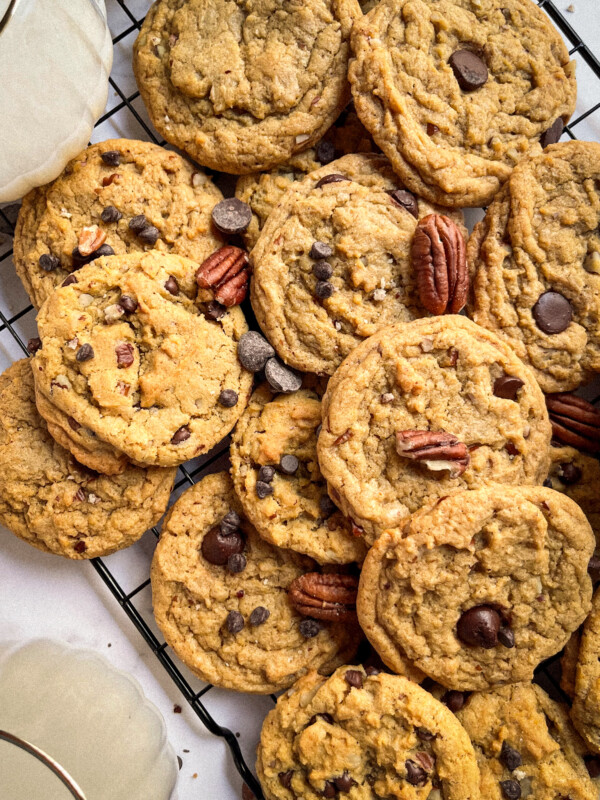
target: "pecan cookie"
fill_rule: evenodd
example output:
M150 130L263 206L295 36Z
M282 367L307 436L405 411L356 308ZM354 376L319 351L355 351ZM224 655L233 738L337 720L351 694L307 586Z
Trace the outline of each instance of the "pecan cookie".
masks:
M481 797L487 800L506 800L510 798L529 798L533 800L553 800L567 797L573 800L597 800L598 792L592 783L585 759L586 748L569 720L567 708L551 699L540 687L533 684L519 683L470 695L456 715L472 741L481 775Z
M290 585L314 568L314 561L304 556L274 547L263 540L245 518L227 472L208 476L184 493L172 507L166 520L153 558L151 571L153 604L156 620L167 641L184 663L201 678L218 686L239 691L266 694L288 687L301 675L313 667L326 675L353 655L362 637L356 622L318 622L297 612L288 595Z
M593 751L600 753L600 590L596 590L594 597L592 610L583 627L579 649L575 680L573 705L571 711L571 716L574 724L581 736Z
M478 323L505 338L522 360L531 367L544 392L560 392L575 388L600 371L600 232L600 143L572 141L551 146L541 155L521 162L487 210L484 220L476 225L468 245L468 261L472 276L472 298L468 314Z
M445 706L416 684L403 677L362 668L343 666L326 680L313 672L303 678L281 697L264 721L258 751L257 772L267 800L319 800L324 797L375 800L382 798L443 798L447 800L479 800L479 775L473 749L464 730Z
M401 529L382 534L367 555L361 573L357 608L361 627L386 664L401 673L409 662L448 688L456 690L481 690L507 683L530 680L538 663L559 651L589 613L592 585L586 569L596 541L581 509L568 497L543 487L520 488L492 485L439 500L435 506L413 515Z
M98 256L154 249L162 253L174 253L201 262L222 243L220 235L211 228L211 210L223 197L209 178L177 153L147 142L123 139L115 139L92 145L68 163L61 175L51 183L33 190L24 198L15 230L14 259L16 269L35 306L40 307L48 295L72 272Z
M353 26L352 38L353 53L349 73L355 105L361 120L391 162L408 189L433 202L452 207L477 206L489 203L518 161L558 139L576 104L575 63L570 61L566 47L544 12L529 0L384 0Z
M364 339L387 325L409 321L427 314L427 308L421 301L410 248L419 220L432 214L436 209L405 190L386 159L380 155L348 155L311 173L304 180L293 183L275 210L270 215L251 254L254 270L251 291L252 304L259 324L282 359L292 366L305 371L332 374L344 358ZM449 223L462 239L461 215L457 212ZM466 289L466 273L460 291Z
M321 563L346 563L363 560L366 550L363 540L352 535L350 523L335 506L328 496L325 482L321 475L316 457L317 429L321 423L321 404L317 393L305 389L289 394L276 395L264 384L255 391L246 410L239 421L232 439L231 450L232 476L236 492L247 516L262 537L273 544L309 555Z
M541 483L547 475L549 460L550 426L542 393L531 373L502 340L463 317L451 315L414 321L385 329L358 346L332 377L323 400L323 424L317 444L320 469L327 481L330 495L346 515L363 529L369 544L384 530L401 524L402 519L427 504L458 491L477 488L491 482L521 485Z
M349 53L349 35L353 20L362 14L357 0L312 0L302 3L289 3L282 0L157 0L148 13L134 47L134 71L142 97L155 126L167 140L189 153L195 160L212 168L240 175L276 166L319 140L350 100L346 76Z
M118 476L99 475L83 467L51 437L45 423L36 410L31 362L25 359L15 363L0 376L0 522L22 539L40 550L74 559L82 559L103 556L133 544L149 528L158 521L166 509L175 476L176 469L141 468L130 465Z
M237 343L247 327L240 308L223 309L216 321L201 302L197 305L196 264L186 258L152 252L102 258L75 274L73 282L54 291L37 316L42 347L34 357L34 374L37 391L67 416L137 463L172 466L206 452L229 432L245 408L251 392L252 374L242 367L237 357ZM226 390L234 402L224 402L222 394Z

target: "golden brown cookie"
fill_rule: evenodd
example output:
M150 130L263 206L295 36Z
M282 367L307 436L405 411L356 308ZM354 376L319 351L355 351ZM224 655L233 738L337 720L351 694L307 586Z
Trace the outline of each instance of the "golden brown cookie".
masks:
M579 649L575 679L574 696L571 717L576 728L589 747L596 753L600 753L600 590L595 591L592 610L583 627Z

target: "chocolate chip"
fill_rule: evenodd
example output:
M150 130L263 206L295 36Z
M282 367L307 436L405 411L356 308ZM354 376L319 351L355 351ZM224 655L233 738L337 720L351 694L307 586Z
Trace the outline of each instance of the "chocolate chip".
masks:
M498 632L498 640L500 644L509 649L515 647L515 637L514 633L510 627L506 626L500 628Z
M60 267L60 259L56 256L49 254L43 254L39 259L39 265L41 269L47 272L52 272Z
M259 499L263 499L272 494L273 492L273 486L269 483L258 480L256 483L255 488L256 494Z
M179 286L177 281L174 276L170 275L164 285L164 287L171 295L176 296L179 292Z
M218 401L223 407L229 408L233 407L237 404L238 400L238 395L235 391L230 389L226 389L221 392L219 396Z
M590 559L587 570L590 577L594 585L595 584L600 581L600 557L594 554Z
M414 786L422 786L428 781L427 772L415 762L409 759L405 761L406 774L406 778L409 783Z
M238 513L232 510L231 509L223 518L220 523L220 530L225 536L238 530L241 524L241 519Z
M415 196L410 192L406 190L397 189L395 190L390 190L387 192L394 201L402 208L410 213L414 217L418 219L418 203Z
M572 485L580 481L582 474L582 470L574 464L568 462L559 464L559 469L558 476L562 482L568 485Z
M74 546L74 550L78 553L82 553L86 551L87 547L84 541L78 541Z
M419 727L415 729L416 736L422 741L431 741L436 738L436 734L422 727Z
M331 174L325 176L318 181L315 186L316 189L320 188L328 184L338 182L347 181L351 180L349 178L341 174Z
M460 88L464 91L472 91L482 86L487 82L488 76L488 70L486 65L481 58L471 51L463 49L456 51L450 56L449 63L453 71Z
M217 566L225 566L228 562L230 557L237 554L241 554L244 548L244 540L241 534L237 530L229 534L224 534L219 526L214 526L204 537L201 546L201 551L202 555L208 563Z
M150 245L154 245L158 239L160 235L159 229L152 225L148 225L141 230L138 234L138 238L144 243Z
M37 337L29 339L27 346L27 350L30 354L34 354L41 349L42 345L41 339Z
M522 765L522 756L516 749L509 745L507 741L503 741L500 756L500 760L509 771L513 771Z
M255 627L264 624L270 615L270 611L266 608L262 606L257 606L251 613L249 618L249 622L250 626Z
M299 465L299 461L297 457L293 455L289 454L281 455L280 461L279 468L284 474L291 475L295 474L298 469Z
M302 379L300 375L291 369L285 366L275 358L271 358L266 362L265 369L265 376L269 384L276 392L289 393L299 390L302 384Z
M106 206L101 213L101 220L105 223L109 224L112 223L117 222L124 216L116 207L112 206Z
M503 375L495 380L493 388L493 393L496 397L504 399L515 400L519 389L524 385L524 381L515 376Z
M351 669L346 671L344 677L346 681L351 687L359 689L363 688L363 674L358 670Z
M543 486L547 488L553 488L553 486L552 482L550 478L546 478L543 483Z
M137 215L130 219L128 226L130 230L136 234L139 234L144 228L148 227L149 223L145 215L141 214L142 215Z
M102 161L108 166L115 167L120 165L120 158L121 154L115 150L110 150L102 153L101 156Z
M335 798L337 794L337 790L334 784L330 781L326 781L323 791L319 793L322 797L327 798L331 800L331 798Z
M212 220L216 228L221 232L225 234L234 235L243 233L247 228L252 218L252 212L249 206L245 203L237 198L228 198L218 203L212 210Z
M176 431L171 439L171 444L178 444L183 442L190 438L191 432L187 426L182 426Z
M138 307L138 303L133 297L126 295L122 295L118 303L123 309L126 314L134 313Z
M275 354L274 349L261 334L255 331L250 331L243 334L240 338L237 351L239 359L243 367L251 372L258 372L264 368L268 360L272 358Z
M61 285L62 287L66 287L73 284L77 283L77 278L74 274L70 274L63 282Z
M439 132L439 127L436 125L432 123L428 122L426 128L427 134L432 137L435 133Z
M78 362L85 362L94 358L94 350L90 344L86 343L79 348L77 352L75 357Z
M372 666L366 666L365 668L365 672L368 677L375 676L381 673L381 670L376 667Z
M500 786L504 796L508 800L519 800L521 797L521 787L518 781L514 780L508 780L504 781L500 781Z
M334 145L331 142L322 140L318 144L316 148L316 157L320 164L324 166L332 162L336 157L336 153Z
M457 636L464 643L471 646L479 646L488 649L495 647L498 643L498 633L501 622L499 613L489 606L481 605L472 608L463 613L457 622Z
M299 630L301 634L304 638L313 638L319 634L321 628L318 622L309 619L305 619L300 622L299 626Z
M132 344L128 343L123 343L116 346L115 351L117 359L117 364L118 368L129 368L134 362L134 348Z
M81 428L81 426L73 417L69 416L67 419L68 423L72 430L77 431Z
M280 784L286 789L290 789L291 785L291 781L293 776L293 770L287 770L289 771L279 773L278 776Z
M538 327L546 334L557 334L565 330L570 324L572 320L572 308L570 303L562 294L552 291L547 291L540 296L532 309L533 316Z
M242 614L238 611L233 610L229 612L226 619L226 623L228 631L233 634L237 634L243 629L245 624Z
M548 145L557 143L559 141L564 129L564 123L561 117L555 120L555 121L550 128L543 133L540 139L541 148L546 148Z
M275 473L275 468L272 466L261 466L258 475L258 479L260 482L269 483L273 480Z
M353 786L357 785L357 781L350 777L349 773L345 771L340 777L334 779L334 783L337 790L341 792L346 792L350 790Z
M326 517L331 516L337 509L335 504L328 495L322 495L319 501L319 505L321 513Z
M333 247L326 243L318 241L315 241L312 245L309 254L312 259L319 260L330 258L334 252Z
M320 281L324 281L331 277L333 273L333 269L330 263L325 260L319 260L314 264L313 269L313 273Z
M227 563L227 567L230 573L235 574L243 572L247 565L247 560L245 556L241 553L234 553L228 557Z
M451 711L455 713L462 709L466 701L466 695L462 691L450 690L442 696L442 701Z
M208 305L205 312L205 316L209 319L216 321L222 318L226 312L226 308L217 302L212 300Z
M327 299L333 295L335 291L335 287L330 282L326 281L318 281L315 287L315 293L316 297L322 300Z
M105 243L100 246L93 252L86 256L82 256L77 246L72 252L73 265L75 269L79 269L83 266L95 260L100 257L104 257L114 255L114 251L112 247Z
M584 761L589 774L592 779L600 777L600 757L596 756L584 756Z

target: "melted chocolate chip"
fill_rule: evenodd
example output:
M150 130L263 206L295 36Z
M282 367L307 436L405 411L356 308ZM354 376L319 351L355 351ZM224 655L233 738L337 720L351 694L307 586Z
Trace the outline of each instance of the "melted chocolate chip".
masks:
M462 709L466 701L466 696L463 692L455 690L450 690L444 694L441 701L454 713Z
M293 776L293 770L287 770L289 771L279 773L278 776L280 784L286 789L290 789L291 785L291 781Z
M567 485L572 485L580 481L582 474L582 470L574 464L566 462L568 463L561 463L559 467L558 477L559 477L561 481Z
M424 786L428 779L427 774L424 769L415 762L409 759L405 762L406 774L406 778L409 783L414 786Z
M321 139L316 148L316 157L320 164L324 166L336 159L336 153L334 145L330 142Z
M495 647L498 643L498 633L501 623L500 615L491 607L483 605L471 608L462 614L457 623L457 636L464 643L470 646L477 646L489 649Z
M106 206L101 213L101 219L104 223L108 224L112 223L117 222L124 216L116 207L112 206Z
M524 384L524 381L515 376L503 375L495 380L493 388L493 394L499 398L512 400L516 400L518 391Z
M545 148L549 145L557 143L559 141L564 129L564 121L559 117L552 125L552 126L543 133L540 139L541 148Z
M191 432L187 426L182 426L175 432L171 440L171 444L178 444L183 442L190 438Z
M60 259L56 256L49 254L43 254L39 259L39 265L41 269L47 272L52 272L60 267Z
M212 320L217 321L223 317L226 312L226 308L214 300L208 303L208 304L204 313L207 318Z
M179 292L179 286L177 281L174 276L170 275L164 284L164 287L171 295L176 296Z
M34 354L41 349L42 345L41 339L37 337L29 339L27 346L27 350L30 354Z
M86 343L79 348L76 353L75 357L78 362L85 362L94 358L94 350L90 344Z
M409 213L414 217L418 219L418 203L416 197L409 191L401 189L387 191L390 196L398 205Z
M264 624L270 615L270 611L266 608L262 606L257 606L251 613L249 619L249 626L255 627Z
M327 798L331 800L331 798L335 798L337 794L337 790L335 784L329 781L325 781L325 786L322 792L320 793L322 797Z
M346 770L340 777L334 779L334 783L337 790L341 792L348 792L353 786L357 785L357 781L352 778Z
M500 760L509 771L513 771L522 765L522 757L518 750L509 745L507 741L503 741L500 756Z
M351 669L346 671L344 677L346 681L351 687L359 689L363 689L363 675L361 671Z
M515 647L515 637L514 633L510 627L504 626L499 629L498 634L498 642L508 649Z
M481 87L488 81L488 70L486 65L482 59L470 50L457 50L450 56L449 63L453 71L460 88L464 91L472 91Z
M547 291L540 296L532 309L532 313L538 328L545 333L550 335L557 334L563 331L571 324L572 318L572 308L569 300L559 293L554 291Z
M126 314L134 313L138 307L138 303L133 297L126 295L122 295L118 303L123 309Z
M338 182L347 181L351 180L349 178L341 174L331 174L325 176L318 181L315 185L316 189L320 188L328 184Z
M594 554L590 559L587 570L593 584L600 582L600 557Z
M242 615L240 612L233 610L228 613L226 620L226 624L228 631L232 634L236 634L240 632L244 627L245 623Z
M74 274L70 274L63 282L61 285L62 287L66 287L73 284L77 283L77 278Z
M422 727L419 727L415 729L416 736L422 741L431 741L436 738L436 734Z
M228 562L230 557L234 555L241 554L244 548L244 540L241 534L236 531L229 534L224 534L219 527L215 526L204 536L201 546L201 551L202 555L208 563L217 566L225 566Z
M101 156L102 161L108 166L115 167L120 165L120 159L121 155L118 151L114 150L110 150L102 153Z
M519 800L521 797L521 787L518 781L514 780L508 780L504 781L500 781L500 786L504 797L508 800Z

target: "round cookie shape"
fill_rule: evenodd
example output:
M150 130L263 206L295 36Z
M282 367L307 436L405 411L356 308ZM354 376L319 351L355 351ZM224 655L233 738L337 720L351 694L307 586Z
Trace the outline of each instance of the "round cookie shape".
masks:
M37 390L62 412L137 463L171 467L206 452L231 430L247 403L251 392L252 375L239 364L236 345L247 328L241 308L232 306L216 321L205 316L196 300L195 263L183 257L152 252L102 258L78 271L76 283L56 289L37 316L42 347L34 356L34 374ZM219 397L224 390L236 391L239 401L230 408L219 403Z
M575 67L560 36L542 10L532 0L384 0L354 25L351 43L354 56L350 63L349 77L357 113L408 188L420 196L449 207L479 206L488 204L521 158L539 153L550 137L545 135L555 122L566 122L574 111L576 95ZM471 69L465 69L465 57L471 61Z
M160 0L151 7L134 46L134 70L138 86L153 123L163 136L202 164L218 170L240 175L274 167L318 141L348 103L349 89L346 76L349 54L349 37L352 23L361 13L357 0L312 0L308 3L288 3L281 0L263 0L251 3L244 0Z
M368 553L361 574L357 607L362 629L387 665L402 673L406 661L451 690L483 690L502 684L530 680L537 665L560 650L585 618L590 608L592 585L586 569L596 541L582 510L566 496L543 487L490 486L441 499L436 505L413 515L401 529L382 534Z
M419 300L416 276L411 261L410 246L419 219L436 211L431 205L413 196L412 211L395 200L391 193L404 189L385 157L360 153L343 157L309 174L304 180L293 183L267 221L251 254L254 270L251 288L251 301L259 324L283 360L297 369L331 375L347 355L364 339L386 326L400 322L408 322L427 313ZM457 213L455 218L460 226L461 214Z
M541 483L547 475L551 432L543 396L531 373L502 340L463 317L452 315L424 319L390 327L363 342L350 354L330 381L322 403L323 423L318 442L318 460L333 500L363 531L369 545L383 530L398 526L405 517L444 496L492 482L521 485ZM456 440L454 451L462 451L462 460L448 461L442 449L429 460L426 455L441 437ZM421 452L404 452L413 444L400 441L412 432L424 432ZM514 391L505 391L509 377Z
M599 658L600 648L600 590L596 590L593 600L592 610L584 624L580 642L576 672L573 703L571 711L571 717L576 728L584 740L594 752L600 753L600 662Z
M320 563L347 563L363 560L366 550L364 543L360 538L352 536L350 524L329 498L325 481L321 475L316 457L317 429L321 422L321 402L315 391L303 389L291 394L274 394L266 384L255 391L233 434L231 447L232 479L245 514L263 538L275 545L309 555Z
M0 376L0 522L20 538L40 550L73 559L83 559L104 556L130 545L140 538L147 529L156 524L166 509L176 473L176 469L142 468L129 465L121 474L110 476L97 474L78 464L67 450L63 449L51 436L35 405L33 378L30 360L24 359L15 363Z
M62 174L51 183L29 192L24 199L17 222L14 243L14 260L16 269L34 305L39 308L51 292L83 263L76 253L84 230L96 226L103 241L99 246L99 255L126 253L154 249L162 253L175 253L201 263L223 243L221 237L211 226L211 210L223 197L209 177L178 154L148 142L123 139L112 139L90 146L67 164Z
M184 663L201 678L218 686L239 691L266 694L286 688L312 667L327 674L353 655L361 639L357 624L314 622L307 637L302 632L306 619L296 612L289 601L287 591L293 580L315 568L313 560L292 552L274 547L263 540L245 518L227 472L208 476L185 492L169 511L154 555L151 570L153 605L156 620L167 641Z
M516 784L521 790L520 796L538 800L553 800L560 797L568 797L572 800L596 800L598 795L588 773L584 759L586 748L569 719L567 707L552 700L540 686L527 683L518 683L470 695L462 709L455 714L472 741L481 775L481 797L487 800L506 800L507 792Z
M479 775L472 746L466 734L450 710L418 685L401 676L366 671L361 667L342 666L330 678L323 678L313 672L301 679L281 697L264 721L258 750L257 773L267 800L289 800L294 797L315 800L325 797L354 797L369 800L384 798L421 798L442 797L446 800L479 800Z
M597 323L600 308L600 143L574 141L550 146L541 155L521 162L487 210L485 218L476 225L468 243L467 258L472 277L472 295L468 310L469 316L477 323L501 335L531 368L544 392L561 392L574 389L600 371L600 331Z

